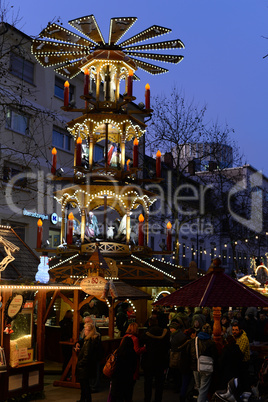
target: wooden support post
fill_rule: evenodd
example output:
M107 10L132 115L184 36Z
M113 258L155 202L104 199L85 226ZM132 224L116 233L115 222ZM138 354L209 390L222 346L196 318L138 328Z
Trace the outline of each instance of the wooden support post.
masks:
M109 123L105 123L105 167L107 170L108 166L108 141L109 127Z
M94 146L93 135L93 133L90 133L89 144L89 168L92 169L93 163Z
M114 337L114 326L115 310L115 306L114 299L112 299L111 303L111 307L109 309L109 324L108 335L110 339L113 339Z
M76 342L78 341L79 337L80 314L79 311L79 290L74 290L74 296L73 301L74 305L73 320L73 341ZM72 353L72 377L74 380L75 376L75 372L77 360L76 353L74 350Z
M80 317L79 308L79 290L74 290L73 309L74 309L73 316L73 341L77 341L79 338Z
M131 230L130 223L130 211L128 207L127 211L126 222L126 244L129 244L130 242L130 234Z
M70 305L71 309L73 309L73 327L72 340L69 342L60 342L61 344L68 345L72 348L72 355L59 381L54 381L53 386L60 386L74 388L78 388L81 386L76 381L75 371L77 362L77 353L74 349L76 342L78 341L79 335L80 312L79 307L79 289L74 290L73 298L73 302L61 293L59 293L60 297L66 302ZM71 371L71 381L67 381L67 379L70 369Z
M62 213L61 231L60 237L61 245L63 242L64 237L65 239L65 210L63 210Z
M96 77L96 101L99 102L100 90L100 73L98 70Z
M145 227L144 225L145 229L145 246L148 246L149 240L149 214L147 213L145 213Z
M104 230L103 237L105 241L107 238L107 195L104 195L104 211L103 215L104 223L103 221L104 225Z
M37 358L38 361L44 361L44 353L45 331L45 326L44 319L46 311L46 291L44 290L39 290L37 294L37 299L38 303L37 310Z
M121 170L124 170L125 164L125 137L126 125L124 122L123 127L123 133L121 137Z
M45 325L46 322L49 314L57 298L58 296L59 298L59 290L56 290L53 295L53 297L52 297L48 307L43 318L43 324Z
M0 337L1 345L3 345L4 330L6 325L5 320L4 311L4 307L1 310L1 318L0 327L1 333ZM12 295L12 290L6 290L2 292L2 301L3 307L4 305L5 306L8 300Z
M0 322L1 336L1 346L3 346L5 352L6 362L8 367L9 367L10 357L10 335L3 332L5 328L6 325L4 313L4 308L2 308L1 323ZM12 290L7 290L3 292L2 291L2 295L3 301L2 299L3 306L5 306L8 300L12 295Z
M86 220L86 212L84 208L81 211L81 242L83 245L85 237Z
M217 347L220 351L222 348L222 339L221 334L222 330L220 321L221 317L221 307L213 307L213 318L214 322L213 329L213 339L217 345Z
M120 93L120 80L119 76L120 74L120 70L118 67L117 70L115 78L115 84L116 88L115 89L115 97L114 101L117 102L119 101Z

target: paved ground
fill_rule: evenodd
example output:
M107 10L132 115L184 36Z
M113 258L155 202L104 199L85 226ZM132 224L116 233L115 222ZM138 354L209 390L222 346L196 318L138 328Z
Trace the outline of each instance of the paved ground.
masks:
M44 387L45 399L41 399L44 401L56 402L74 402L80 400L80 390L69 388L58 387L54 387L53 384L54 380L59 379L60 375L45 375L44 383L45 385ZM105 378L102 382L102 386L100 392L92 394L92 402L105 402L107 401L109 386L109 382ZM163 402L179 402L179 394L173 391L172 387L165 387L163 398ZM143 376L136 383L134 391L133 402L143 402ZM38 401L37 399L34 401Z

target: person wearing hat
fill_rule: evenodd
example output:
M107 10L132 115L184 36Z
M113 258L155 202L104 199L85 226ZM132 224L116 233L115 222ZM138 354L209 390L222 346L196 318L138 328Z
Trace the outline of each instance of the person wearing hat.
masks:
M185 311L184 307L178 307L177 310L177 312L173 314L171 321L173 321L175 319L179 321L181 321L182 325L182 330L188 329L190 325L190 321L188 316L186 312Z
M178 351L178 348L184 343L186 339L186 335L183 333L182 329L183 325L181 321L179 322L174 320L169 324L170 336L170 340L171 348L170 352L169 373L169 379L173 380L174 388L174 392L179 392L181 385L181 376L179 368L179 365L181 352Z

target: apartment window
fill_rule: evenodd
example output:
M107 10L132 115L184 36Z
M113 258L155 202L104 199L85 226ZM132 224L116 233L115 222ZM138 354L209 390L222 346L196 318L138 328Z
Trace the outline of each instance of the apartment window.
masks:
M71 151L71 136L67 133L62 130L55 128L53 130L52 141L52 145L56 147L57 148L62 149L67 151Z
M19 78L32 84L34 83L34 65L35 64L30 61L26 60L22 57L16 54L12 53L11 52L10 59L10 71L11 73Z
M29 133L29 123L30 121L29 116L26 115L17 111L10 109L8 109L6 115L6 128L12 130L21 134L28 135Z
M54 95L57 97L63 100L64 100L64 86L65 80L62 79L58 77L55 77L55 80ZM74 86L70 84L69 89L69 101L73 100L74 98Z
M18 175L22 173L24 173L23 177L17 178L19 179L14 182L15 186L20 187L26 187L27 185L27 170L23 170L20 166L13 164L7 161L4 161L2 176L3 182L7 183L13 178Z

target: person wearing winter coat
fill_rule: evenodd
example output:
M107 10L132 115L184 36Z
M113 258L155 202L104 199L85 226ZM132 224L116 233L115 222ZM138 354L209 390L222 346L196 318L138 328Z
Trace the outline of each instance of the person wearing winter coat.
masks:
M137 364L137 356L134 347L133 341L130 336L125 336L122 340L119 347L116 352L116 359L115 370L112 376L111 381L111 385L109 398L110 402L132 402L133 389L134 385L134 374L136 370Z
M98 333L99 333L98 329L95 324L95 323L91 317L86 315L83 320L84 324L83 328L80 333L79 336L79 340L76 344L75 346L75 350L78 351L82 348L84 342L85 336L85 327L87 324L91 324L95 326L97 334ZM96 377L93 378L93 377L89 379L91 387L91 392L95 392L94 393L98 392L100 385L100 362L103 356L103 350L101 345L99 360L97 364Z
M97 333L95 327L93 323L85 324L85 336L82 348L79 351L77 363L75 372L77 381L80 383L81 393L80 402L92 402L91 393L91 389L89 379L96 377L97 369L98 365L99 357L101 353L101 337L99 333Z
M259 319L257 320L256 331L256 339L254 340L261 342L266 342L268 338L268 319L266 314L263 310L259 312Z
M190 357L188 351L188 345L190 341L196 337L196 331L192 328L187 328L184 332L186 338L184 342L181 346L177 347L181 354L179 364L179 370L181 374L182 378L180 393L180 402L185 402L187 395L193 392L194 384L193 373L191 369L190 361Z
M227 314L223 314L223 316L221 318L221 324L222 332L221 334L223 339L227 339L225 338L230 334L231 330L231 327L229 319ZM229 332L228 330L229 328Z
M200 307L196 307L194 310L194 314L192 318L192 326L194 325L194 321L197 320L198 320L200 324L200 328L202 328L202 326L206 324L206 318L204 314L202 313L202 309Z
M245 321L244 330L245 331L250 343L252 343L255 339L256 341L257 333L257 318L254 314L254 313L250 311L245 317Z
M243 362L249 362L250 358L250 351L249 340L244 330L240 328L240 326L238 322L234 322L232 326L232 333L240 349L243 354Z
M182 330L182 325L184 324L178 323L176 320L171 322L169 326L170 334L170 347L171 345L170 354L169 376L173 379L174 385L174 390L175 392L179 392L181 385L181 375L179 369L179 362L181 353L178 350L179 346L180 346L184 343L186 339L186 335L184 334ZM171 365L172 361L171 362L172 354L174 354L179 357L178 358L177 366Z
M241 329L239 323L234 321L232 325L232 333L236 341L236 343L239 347L243 355L242 367L240 375L241 382L241 386L244 387L244 391L250 390L249 371L250 351L249 340L247 336L245 330Z
M190 324L189 318L186 312L185 311L184 307L178 307L176 313L173 313L172 318L171 316L171 321L177 320L182 323L182 328L180 329L184 330L188 328L189 328Z
M227 384L232 378L236 378L240 377L241 370L242 366L243 354L237 344L235 338L231 335L226 336L226 343L222 350L221 354L218 361L219 365L218 366L220 375L219 378L219 389L222 390L227 389Z
M155 379L155 395L154 402L162 402L162 398L165 376L165 371L168 367L169 361L169 355L170 343L169 339L170 335L168 329L159 327L157 319L153 317L149 319L149 329L145 334L143 339L146 349L142 359L142 367L144 371L144 402L151 402L153 383L153 379Z
M127 329L126 333L123 338L123 339L126 337L130 337L132 340L134 345L134 349L137 355L137 365L136 370L134 374L134 380L137 380L139 377L139 364L141 355L145 352L146 349L145 346L140 347L140 343L138 335L138 324L134 322L132 323L130 323Z
M212 373L198 371L197 359L196 350L195 339L192 339L189 344L189 351L191 359L191 368L193 371L196 386L199 392L197 402L206 402L207 398L208 391L210 386L212 377ZM215 342L211 338L212 330L209 324L204 324L202 330L197 334L198 356L204 355L212 357L215 366L218 358L218 353L217 348Z

